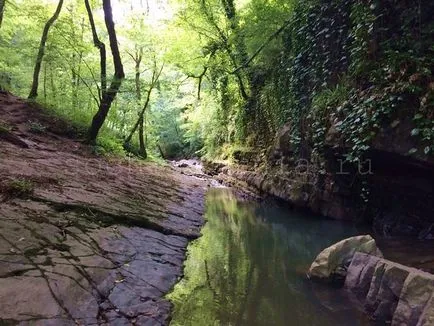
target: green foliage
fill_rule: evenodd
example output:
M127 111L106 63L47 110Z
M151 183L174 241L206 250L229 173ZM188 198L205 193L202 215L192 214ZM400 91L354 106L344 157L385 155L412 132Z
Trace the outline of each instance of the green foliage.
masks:
M301 156L303 148L313 147L313 152L322 157L326 143L338 145L342 139L347 149L346 158L353 162L361 160L380 129L405 115L412 116L416 114L414 137L420 137L421 147L426 154L431 152L433 106L431 85L432 81L432 39L433 23L408 4L397 4L392 0L381 3L344 0L337 0L320 4L313 1L295 3L291 23L285 31L283 37L283 51L280 59L273 71L270 80L274 87L263 87L261 97L278 99L273 109L284 115L283 121L291 122L293 133L290 141L299 147ZM269 106L268 102L262 101L262 106ZM330 133L333 128L337 134Z
M375 7L375 3L369 6L362 2L354 2L351 7L350 18L352 27L349 35L351 39L350 50L350 59L349 72L355 77L361 77L370 72L374 69L374 62L370 53L371 49L370 48L375 41L374 36L374 25L376 17L373 11Z
M96 144L93 149L94 153L98 155L114 155L121 156L125 155L124 149L123 149L122 145L122 141L119 139L115 138L109 134L105 134L103 133L98 139Z
M326 140L326 134L331 125L330 121L333 113L339 105L347 100L350 96L351 88L347 81L344 77L343 80L332 89L325 89L317 94L312 99L312 109L308 116L308 118L311 123L310 136L313 142L313 151L320 155L323 153Z
M37 121L33 121L29 120L28 123L28 127L30 131L34 133L39 134L45 133L47 128L44 125Z
M260 153L273 144L276 133L283 124L291 124L290 144L296 146L298 155L323 165L325 150L330 145L343 144L348 161L362 160L380 131L395 121L410 117L413 124L411 136L417 144L410 155L433 155L434 83L433 79L434 53L434 23L430 14L434 5L426 2L422 11L408 1L307 0L237 1L229 8L220 0L198 1L188 0L162 4L163 9L148 9L142 4L117 1L114 13L126 78L108 116L96 151L102 153L115 152L121 155L123 141L132 129L145 102L154 67L164 65L164 70L152 94L144 116L144 136L149 154L155 158L161 151L169 157L204 156L211 158L235 159L233 153L249 153L253 147ZM99 57L94 48L83 1L72 0L66 6L50 33L42 67L38 101L55 113L86 130L99 105ZM31 73L43 25L53 12L55 4L51 1L15 0L7 7L0 36L0 88L9 90L18 95L27 95L31 79ZM104 31L104 21L100 11L95 10L96 29ZM28 127L36 132L45 132L43 127L32 124ZM139 147L137 132L130 143L134 149ZM109 50L107 34L100 33L101 39ZM143 54L138 68L135 55ZM266 38L281 30L266 44Z
M33 193L34 189L34 183L30 180L24 178L18 178L4 181L0 183L0 193L8 197L18 197L23 198L27 197Z

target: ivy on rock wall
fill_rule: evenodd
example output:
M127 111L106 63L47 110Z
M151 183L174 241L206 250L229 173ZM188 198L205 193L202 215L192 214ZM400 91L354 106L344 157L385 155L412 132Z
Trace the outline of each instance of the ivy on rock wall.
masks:
M325 146L340 146L346 149L346 158L353 162L361 159L379 132L387 126L396 127L405 117L411 117L413 127L407 136L416 138L417 145L407 154L432 155L434 131L433 115L434 109L434 86L433 82L434 58L434 22L432 18L434 4L428 1L416 3L412 1L371 1L336 0L299 2L295 5L290 23L283 33L283 48L281 54L274 60L275 66L262 90L260 110L265 114L271 108L277 111L270 120L271 130L275 130L284 122L291 126L291 143L301 157L309 157L313 154L321 156ZM269 98L275 99L271 104Z

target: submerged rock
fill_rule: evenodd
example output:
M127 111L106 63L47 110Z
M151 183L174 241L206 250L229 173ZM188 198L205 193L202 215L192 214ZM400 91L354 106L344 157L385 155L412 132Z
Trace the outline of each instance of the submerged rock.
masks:
M378 248L374 239L369 235L362 235L345 239L323 250L316 258L312 264L308 272L308 276L310 277L322 279L328 279L335 275L339 275L345 278L347 268L351 262L353 257L356 252L360 252L370 254L375 256L382 257L382 254Z

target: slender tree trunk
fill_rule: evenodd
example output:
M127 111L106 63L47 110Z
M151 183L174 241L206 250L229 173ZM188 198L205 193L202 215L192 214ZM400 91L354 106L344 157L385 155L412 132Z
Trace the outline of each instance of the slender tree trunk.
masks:
M149 143L148 142L148 135L147 131L148 129L148 125L147 112L145 112L144 117L144 136L145 144Z
M55 83L54 82L54 77L53 68L51 64L50 65L50 82L51 90L51 94L54 100L56 100L56 96L57 92Z
M41 39L37 56L34 69L33 75L33 79L30 93L28 97L30 99L35 99L38 94L37 94L39 82L39 76L42 62L45 50L45 47L48 36L49 31L51 27L58 18L63 5L63 0L59 0L58 5L55 12L51 18L47 22L44 27Z
M44 67L44 74L43 85L43 89L44 103L48 102L47 101L47 65L45 62Z
M6 0L0 0L0 28L1 28L3 17L5 6Z
M72 90L71 95L72 103L72 107L74 111L77 107L77 82L76 63L76 58L77 56L74 52L72 55L72 67L71 72L72 76L71 80L72 86L71 84Z
M166 159L165 155L160 145L160 144L157 143L157 147L162 158L165 159Z
M88 139L89 143L95 143L96 139L101 128L104 123L111 106L121 86L123 80L125 76L119 50L116 36L115 27L113 20L111 2L110 0L103 0L103 6L105 22L109 38L115 71L109 87L106 86L106 62L105 47L103 43L98 39L92 13L90 8L89 1L85 0L85 3L91 26L95 46L100 49L101 82L101 97L98 111L93 118L88 134Z
M132 137L138 128L140 124L140 122L149 104L150 98L152 91L153 87L150 87L147 93L147 97L144 105L141 112L139 113L139 117L137 121L133 127L130 133L125 140L124 144L129 144L131 141Z
M147 157L146 145L144 135L144 116L140 116L142 117L139 117L139 152L140 156L146 159Z
M106 55L105 44L99 40L97 33L91 8L88 0L85 0L85 5L88 15L89 21L91 28L93 38L94 46L99 49L100 55L100 85L99 92L100 102L106 91L107 86L106 63Z
M244 39L239 30L239 24L234 3L233 0L221 0L221 3L225 12L226 21L229 23L229 28L234 36L234 41L230 41L224 31L219 26L212 13L208 7L205 0L201 0L201 9L211 25L215 28L222 42L224 49L227 53L232 64L235 70L240 65L239 61L243 62L248 59ZM239 90L241 95L245 101L249 101L248 86L249 80L244 81L244 77L237 69L232 73L235 75ZM247 81L247 87L245 84Z
M140 80L140 66L143 54L143 49L141 48L138 50L136 50L135 57L135 75L136 93L137 101L140 106L141 97ZM144 137L144 116L140 114L139 119L139 154L142 158L146 159L147 157L146 144Z
M140 125L143 124L144 116L147 108L149 104L152 91L155 87L157 83L162 71L164 67L164 64L160 69L158 72L155 65L154 69L153 76L152 75L151 83L147 92L147 94L146 99L141 112L139 113L139 117L137 121L133 127L130 133L124 142L124 148L128 148L131 141L132 137Z

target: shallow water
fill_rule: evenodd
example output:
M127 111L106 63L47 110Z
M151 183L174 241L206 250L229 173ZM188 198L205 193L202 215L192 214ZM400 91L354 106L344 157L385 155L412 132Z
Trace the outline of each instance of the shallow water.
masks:
M189 246L184 279L179 282L169 297L175 305L171 325L193 326L210 325L283 325L322 325L367 325L362 314L351 304L343 291L326 286L312 283L306 279L305 273L311 262L322 249L346 237L358 234L357 230L350 224L315 218L272 204L239 201L228 189L211 189L207 195L206 212L207 223L203 229L203 236Z

